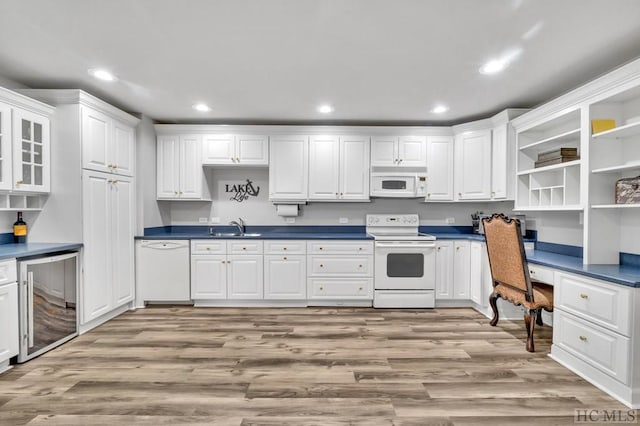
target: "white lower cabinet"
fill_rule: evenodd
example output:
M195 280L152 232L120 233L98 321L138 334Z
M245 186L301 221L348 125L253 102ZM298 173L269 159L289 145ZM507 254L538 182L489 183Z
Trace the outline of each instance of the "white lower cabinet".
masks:
M193 300L227 299L227 278L226 255L191 255L191 296Z
M371 302L373 298L373 242L369 241L309 241L307 248L307 298L311 305L324 305L347 304L359 301Z
M18 305L17 284L13 276L14 281L7 284L0 284L0 372L7 366L9 359L17 355L19 350L19 328ZM15 270L15 261L13 261L13 270Z
M228 299L240 299L244 300L253 299L263 299L263 255L227 255L227 295Z
M470 263L470 249L471 251L470 241L462 240L454 240L453 263L453 286L452 299L469 299L470 291L470 280L471 276Z
M485 306L487 302L483 297L484 292L483 287L482 258L484 246L482 242L476 241L472 241L470 244L470 267L469 294L471 301L472 301L481 306Z
M135 206L134 197L135 190L132 178L85 170L83 174L83 224L84 244L82 292L81 323L84 324L133 300L134 294L134 210Z
M436 241L436 288L435 295L436 299L453 299L453 276L454 272L453 259L453 253L454 241L446 241Z
M264 255L264 299L306 299L306 255L298 255L281 254L277 255Z

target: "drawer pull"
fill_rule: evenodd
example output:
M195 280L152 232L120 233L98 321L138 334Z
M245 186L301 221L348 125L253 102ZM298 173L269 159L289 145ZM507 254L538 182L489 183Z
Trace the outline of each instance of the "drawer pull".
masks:
M588 299L588 295L583 293L581 293L580 296L582 299Z
M533 270L531 270L529 271L531 275L535 275L535 271Z
M359 287L359 291L362 291L363 289L363 287Z
M588 340L586 336L580 335L579 338L581 341L586 342Z
M361 264L360 263L359 268L362 268L364 266Z
M322 264L319 265L321 268L325 266Z
M287 260L287 257L283 257L283 260Z
M210 249L210 247L206 247L206 250L209 251Z
M361 251L364 249L361 247L360 246L358 250Z
M319 247L319 250L323 250L323 247Z
M323 287L321 286L318 288L321 290L323 290Z
M242 247L242 250L246 250L246 247Z
M286 251L287 249L287 247L283 247L283 250Z

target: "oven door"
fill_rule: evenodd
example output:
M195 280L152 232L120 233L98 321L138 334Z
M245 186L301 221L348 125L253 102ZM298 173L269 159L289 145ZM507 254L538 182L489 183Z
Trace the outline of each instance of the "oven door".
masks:
M417 289L424 290L435 289L435 241L380 241L375 243L375 271L374 286L376 290L413 290Z

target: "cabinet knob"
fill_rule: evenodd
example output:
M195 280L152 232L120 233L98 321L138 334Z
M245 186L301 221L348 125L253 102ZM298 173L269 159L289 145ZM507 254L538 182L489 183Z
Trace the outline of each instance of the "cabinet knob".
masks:
M427 193L427 198L430 198L431 194L429 193Z
M287 260L287 257L283 257L283 260Z
M210 249L210 247L206 247L206 250L209 251Z
M246 250L246 247L242 247L242 250Z
M283 247L283 250L286 251L287 249L287 247Z
M339 195L336 191L335 195L338 196Z
M580 296L582 299L588 299L588 295L583 293L581 293Z
M174 194L177 195L178 195L178 191L174 191Z
M460 191L458 194L458 196L461 196L462 195Z
M323 247L319 247L319 250L323 250Z
M361 247L359 247L358 250L361 251L364 249Z
M325 266L322 264L318 265L322 268Z
M343 193L340 193L341 198L343 195Z
M398 163L400 163L404 160L402 159L400 159L399 158Z
M23 184L23 180L19 180L15 183L18 184Z
M456 246L456 251L459 251L460 249L459 245L457 248Z
M359 287L359 291L362 291L363 289L363 287Z
M586 342L588 340L586 336L580 335L579 338L581 341Z
M360 263L359 268L362 268L364 266L361 264Z
M237 156L236 158L236 162L238 162L239 164L240 160Z
M441 247L437 247L437 251L440 251L441 249Z
M320 285L319 290L323 290L323 287L321 286Z

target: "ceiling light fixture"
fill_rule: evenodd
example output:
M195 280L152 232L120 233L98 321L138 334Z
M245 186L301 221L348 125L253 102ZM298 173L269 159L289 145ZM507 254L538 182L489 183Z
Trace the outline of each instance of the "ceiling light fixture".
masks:
M442 105L437 105L430 111L433 113L437 114L441 114L446 112L450 109L446 106Z
M489 75L498 73L506 69L509 64L506 60L495 59L487 62L478 70L482 74Z
M194 110L201 112L207 112L211 110L211 108L207 105L203 103L197 103L192 106Z
M334 111L334 108L330 105L326 104L318 107L317 111L323 114L328 114Z
M103 81L112 82L117 80L116 76L110 72L104 69L94 68L92 68L88 70L89 74L98 79Z

